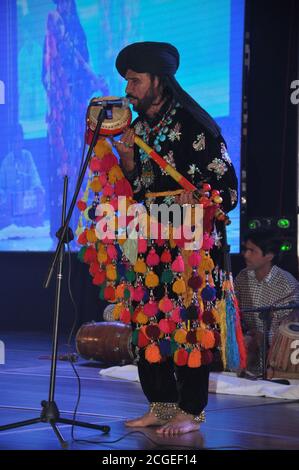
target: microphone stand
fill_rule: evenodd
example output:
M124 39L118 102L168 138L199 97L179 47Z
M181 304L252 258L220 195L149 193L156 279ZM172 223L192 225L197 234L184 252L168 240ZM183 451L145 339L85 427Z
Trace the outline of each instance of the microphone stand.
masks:
M270 321L270 314L275 311L280 310L290 310L299 309L299 304L290 303L290 304L279 306L269 306L253 308L246 308L241 311L245 313L250 313L254 312L259 313L259 317L263 323L263 331L262 354L262 380L280 383L280 384L284 384L289 385L289 382L286 380L277 380L267 379L267 367L266 363L268 346L267 341L267 336L269 331Z
M69 224L76 202L86 171L104 119L111 117L111 105L104 105L100 112L97 119L97 123L90 146L81 170L73 197L68 211L65 218L66 206L67 184L67 176L64 180L64 188L62 214L62 227L58 230L57 234L59 241L43 287L48 288L53 272L58 260L55 301L52 346L51 371L50 378L48 399L41 402L42 408L40 417L35 418L0 426L0 431L22 427L42 422L48 422L52 427L62 447L67 449L68 443L63 438L55 423L60 423L72 425L76 425L81 427L99 430L106 434L110 431L110 427L106 425L97 425L93 424L60 417L59 409L54 401L56 374L58 339L58 332L60 308L61 284L62 278L64 251L64 244L74 238L71 230Z

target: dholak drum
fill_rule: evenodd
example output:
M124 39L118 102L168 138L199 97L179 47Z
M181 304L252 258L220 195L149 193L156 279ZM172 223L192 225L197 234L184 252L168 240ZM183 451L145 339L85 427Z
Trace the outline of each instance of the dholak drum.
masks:
M125 365L124 364L132 363L134 358L131 346L132 331L131 326L118 322L90 322L82 325L78 331L76 337L76 347L79 355L86 359L99 361L104 363Z
M272 342L268 356L268 378L277 377L284 378L299 379L299 321L288 321L281 324Z

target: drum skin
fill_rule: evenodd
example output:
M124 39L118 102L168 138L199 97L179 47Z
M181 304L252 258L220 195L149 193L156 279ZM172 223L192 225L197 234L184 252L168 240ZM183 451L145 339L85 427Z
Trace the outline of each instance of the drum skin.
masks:
M268 378L277 377L299 379L299 352L295 352L299 349L299 321L284 321L280 326L273 339L268 356Z
M130 325L118 322L90 322L82 325L78 331L76 337L76 347L79 355L86 359L103 362L105 364L119 364L123 365L132 363L134 358L131 346L132 330Z

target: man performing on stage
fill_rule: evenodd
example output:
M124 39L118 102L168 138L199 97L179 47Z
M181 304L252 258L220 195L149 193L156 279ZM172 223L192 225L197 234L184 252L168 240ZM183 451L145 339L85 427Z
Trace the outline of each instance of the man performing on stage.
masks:
M149 206L153 202L171 204L176 201L179 205L196 203L192 193L182 192L179 185L150 159L146 153L134 144L134 136L137 135L157 152L173 167L200 189L211 186L214 197L220 201L222 209L227 212L234 208L237 202L237 181L234 169L228 155L225 142L216 123L207 112L203 109L183 90L174 77L179 65L179 54L176 48L168 43L152 42L143 42L129 45L120 52L116 60L116 69L127 81L126 94L139 116L114 145L119 153L122 168L134 191L134 199ZM197 430L204 419L204 411L208 398L209 360L202 360L208 355L203 351L200 366L178 365L170 355L159 361L152 362L147 360L142 349L138 349L138 368L142 389L150 404L149 412L139 418L126 422L127 426L135 427L159 426L157 432L166 435L175 435ZM159 310L158 321L165 318ZM164 296L160 293L158 300ZM209 331L209 320L206 325Z

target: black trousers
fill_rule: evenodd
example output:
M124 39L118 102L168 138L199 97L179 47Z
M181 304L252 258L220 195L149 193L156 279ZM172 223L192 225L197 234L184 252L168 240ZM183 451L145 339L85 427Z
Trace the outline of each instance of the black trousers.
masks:
M137 363L140 381L143 391L149 402L177 403L181 409L191 414L198 415L206 406L208 401L209 367L205 365L197 368L191 368L187 366L176 366L171 357L160 363L150 364L144 357L143 351L141 350L139 359Z

